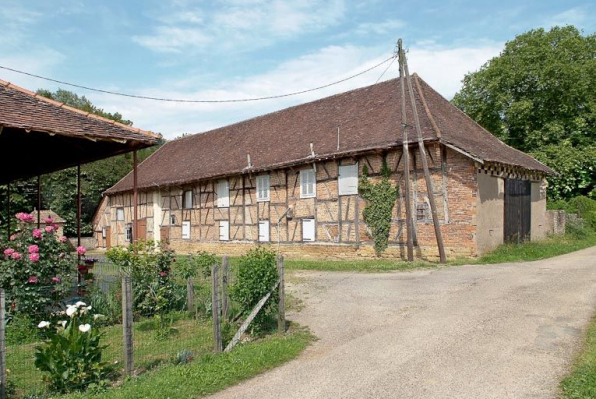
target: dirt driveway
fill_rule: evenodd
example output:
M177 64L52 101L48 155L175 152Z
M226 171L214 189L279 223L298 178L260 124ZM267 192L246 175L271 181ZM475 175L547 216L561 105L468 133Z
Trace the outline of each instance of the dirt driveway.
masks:
M436 270L377 274L319 272L302 272L296 275L289 290L304 300L304 310L289 317L309 327L320 338L297 359L281 367L215 395L219 398L525 398L555 398L558 392L558 382L568 369L582 339L582 334L596 306L596 247L548 260L528 263L453 267Z

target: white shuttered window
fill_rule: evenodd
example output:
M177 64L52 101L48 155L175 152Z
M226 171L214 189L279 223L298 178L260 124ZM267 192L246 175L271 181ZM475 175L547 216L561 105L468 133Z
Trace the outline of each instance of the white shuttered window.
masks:
M219 224L220 229L219 236L220 241L229 241L229 221L220 221L220 226Z
M220 180L217 184L217 206L220 207L229 207L229 188L228 181L226 180Z
M302 225L303 241L315 241L315 219L303 219L302 221Z
M193 208L193 195L192 190L188 190L183 192L183 208L185 209L189 209Z
M117 221L124 221L125 217L124 210L124 208L117 208L116 211L117 217Z
M262 242L268 242L270 241L269 222L270 221L260 221L259 224L259 241Z
M305 198L316 197L316 178L315 173L313 169L305 169L300 171L300 197Z
M358 163L353 165L347 165L339 167L339 172L338 183L339 195L349 195L358 194Z
M269 201L270 199L270 179L269 175L262 175L257 177L257 201Z
M190 221L183 221L182 224L182 238L185 239L190 239L191 232Z

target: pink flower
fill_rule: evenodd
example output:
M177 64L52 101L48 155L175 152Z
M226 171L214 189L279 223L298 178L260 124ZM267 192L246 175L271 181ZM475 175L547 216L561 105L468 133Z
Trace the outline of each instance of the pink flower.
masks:
M33 215L21 212L15 215L17 219L21 221L22 222L30 223L34 221L34 219Z
M30 276L28 280L28 283L34 284L38 282L38 280L37 276Z
M38 262L40 258L39 253L31 253L29 256L30 261L33 262Z
M38 239L42 238L42 234L43 234L41 229L34 229L32 232L33 237L38 238Z
M11 258L14 260L20 260L22 257L21 253L15 251L11 254Z
M59 225L57 224L53 224L52 226L54 230L54 231L58 231L59 227Z
M30 245L28 249L29 253L37 253L39 252L39 248L38 245Z
M45 219L45 223L47 224L51 224L53 223L53 219L49 216Z
M161 278L162 277L166 277L167 275L167 273L163 271L161 272L160 273Z
M62 281L61 280L59 277L53 277L52 280L53 283L58 284Z
M65 256L65 254L64 253L60 253L59 255L59 259L63 259Z
M86 252L86 248L83 246L79 246L78 245L77 250L78 255L84 255Z
M65 236L61 236L59 239L60 242L62 243L66 243L67 241L67 237Z
M11 235L10 237L10 241L15 241L17 237L16 235Z
M52 233L54 231L54 227L52 226L46 226L45 229L46 233Z
M14 249L8 248L4 250L4 255L9 256L11 256L15 251Z

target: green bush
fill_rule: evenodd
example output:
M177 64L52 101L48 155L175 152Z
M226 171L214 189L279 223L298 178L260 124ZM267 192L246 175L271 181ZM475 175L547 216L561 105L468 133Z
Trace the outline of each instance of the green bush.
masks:
M44 373L43 378L48 385L51 391L62 393L87 389L90 384L101 385L107 379L114 370L114 366L102 361L102 352L107 346L100 346L100 340L103 335L96 326L91 325L102 315L93 315L89 313L90 308L83 302L77 302L77 304L69 306L66 311L66 320L59 321L54 327L49 322L43 321L39 324L39 329L50 329L47 333L49 337L44 344L36 347L35 358L35 366Z
M577 213L578 216L583 219L586 225L593 230L596 230L596 200L594 200L584 196L579 196L570 200L569 203L568 211L572 213Z
M122 303L121 286L118 284L111 288L106 292L102 291L97 285L90 285L88 292L85 299L95 312L103 315L104 316L100 321L102 325L110 325L119 323L121 321L122 313Z
M200 251L197 255L189 254L188 256L179 258L176 269L178 275L185 279L192 277L203 276L205 279L211 275L211 270L214 265L219 264L215 254L211 254L205 251Z
M276 255L274 251L262 247L258 247L251 250L245 255L240 258L236 280L230 291L230 298L241 306L242 311L244 315L248 315L254 307L274 286L278 279ZM267 302L251 324L251 333L260 333L267 329L267 328L276 314L276 305L278 301L278 292L276 289Z

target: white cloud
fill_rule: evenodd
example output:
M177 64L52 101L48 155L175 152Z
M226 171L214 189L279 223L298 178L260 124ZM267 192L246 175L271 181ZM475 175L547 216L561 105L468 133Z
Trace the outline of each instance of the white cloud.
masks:
M290 2L281 0L270 2L229 0L222 1L216 9L205 9L189 8L185 2L177 2L177 9L156 17L159 24L151 33L133 36L132 41L156 52L179 52L200 51L220 52L232 49L252 49L267 46L280 39L294 37L302 34L316 32L338 23L344 15L345 7L343 0L295 0Z
M293 92L322 85L345 78L373 66L390 55L380 47L329 46L312 53L285 62L267 72L240 79L221 81L208 90L192 89L200 82L190 79L164 83L161 88L139 90L137 94L171 98L200 99L225 99L258 97ZM197 133L305 102L375 83L387 64L347 82L321 90L293 97L255 102L224 104L161 103L141 100L134 100L92 93L87 95L97 105L111 112L117 111L135 122L138 127L163 133L166 138L174 138L184 133ZM476 46L449 48L432 45L415 47L407 54L411 73L416 72L446 98L451 98L461 86L461 80L466 73L477 69L491 58L499 54L502 47L500 43L483 44ZM383 80L398 77L397 62L383 75Z
M381 22L368 22L359 24L355 30L356 33L360 35L366 35L373 34L380 35L392 32L405 26L405 24L403 21L395 19L391 19Z
M548 19L545 25L549 27L570 25L581 26L586 19L587 14L587 10L583 7L575 7L562 12L557 14L549 18Z

